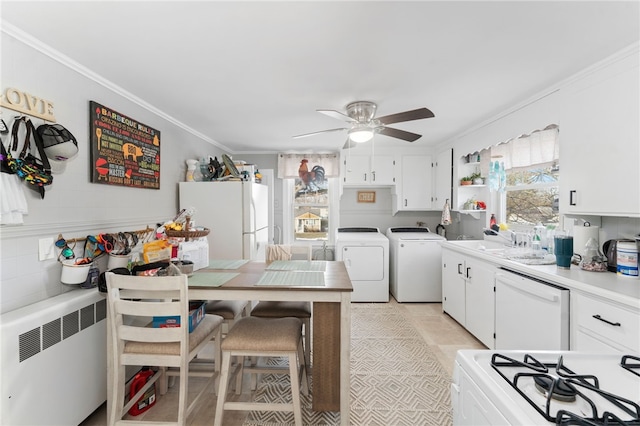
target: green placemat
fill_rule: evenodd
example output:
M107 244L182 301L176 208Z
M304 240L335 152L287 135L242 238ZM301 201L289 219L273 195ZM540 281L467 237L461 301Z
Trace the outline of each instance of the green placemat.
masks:
M214 259L210 259L208 269L237 269L245 264L250 260L234 260Z
M228 281L239 275L239 273L231 272L195 272L192 276L188 278L188 286L217 287L221 286Z
M256 285L271 286L324 286L324 272L308 271L265 271L256 284Z
M303 271L320 271L324 272L326 269L326 262L324 261L293 260L285 261L287 260L276 260L271 263L267 268L267 270L276 270Z

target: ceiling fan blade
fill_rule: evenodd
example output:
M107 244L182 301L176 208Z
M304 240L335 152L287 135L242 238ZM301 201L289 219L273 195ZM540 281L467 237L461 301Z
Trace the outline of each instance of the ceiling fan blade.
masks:
M317 112L319 112L333 118L351 123L354 123L358 121L354 119L345 114L338 111L332 110L317 110Z
M407 111L376 118L380 123L385 124L390 124L415 120L435 117L435 115L429 109L425 108L421 108L415 110Z
M422 135L417 134L410 132L393 128L384 127L377 132L381 134L411 142L413 142L421 137Z
M333 128L335 129L331 129L320 131L309 133L293 136L294 139L299 138L301 138L315 135L324 133L337 131L348 130L347 128Z
M358 145L355 141L354 143L350 138L347 138L347 140L345 144L342 149L354 148L355 147Z

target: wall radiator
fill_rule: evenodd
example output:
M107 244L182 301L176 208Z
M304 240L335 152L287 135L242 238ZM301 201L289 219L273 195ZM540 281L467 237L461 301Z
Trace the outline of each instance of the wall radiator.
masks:
M105 297L95 289L87 290L77 289L4 314L0 318L1 359L0 363L2 398L0 402L0 425L78 425L106 400L107 387L106 320L107 309Z

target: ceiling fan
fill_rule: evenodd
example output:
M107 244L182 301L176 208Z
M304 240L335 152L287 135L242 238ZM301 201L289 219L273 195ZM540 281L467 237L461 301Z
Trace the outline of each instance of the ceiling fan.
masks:
M389 115L381 117L375 117L377 105L375 103L367 101L358 101L350 103L346 107L346 114L333 110L316 110L319 112L329 116L349 123L351 127L336 128L294 136L294 138L300 138L330 132L348 130L348 138L343 149L354 147L358 143L365 142L373 138L374 133L378 133L410 142L413 142L421 137L421 135L403 130L387 127L390 124L434 117L433 112L426 108L422 108Z

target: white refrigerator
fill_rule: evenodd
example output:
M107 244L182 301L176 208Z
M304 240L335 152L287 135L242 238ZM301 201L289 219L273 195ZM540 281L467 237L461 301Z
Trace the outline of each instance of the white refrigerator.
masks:
M248 181L233 181L231 182L179 182L179 200L180 208L195 208L194 219L196 226L203 226L211 230L208 236L209 248L209 257L213 259L242 259L265 260L265 250L268 240L269 209L268 204L268 186Z

